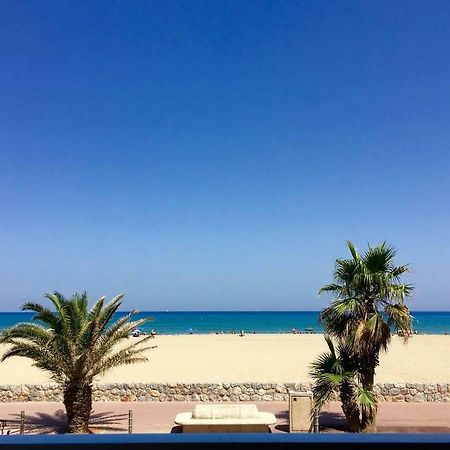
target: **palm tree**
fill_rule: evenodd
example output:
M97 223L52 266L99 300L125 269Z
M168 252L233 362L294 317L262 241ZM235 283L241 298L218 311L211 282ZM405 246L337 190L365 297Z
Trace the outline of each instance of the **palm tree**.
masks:
M30 302L23 305L22 310L36 313L32 323L21 323L4 331L0 337L0 342L12 344L2 357L2 361L14 356L28 357L34 361L33 365L50 373L52 378L62 386L63 400L67 415L67 433L89 433L89 420L92 407L92 386L94 378L117 366L147 361L142 353L152 347L142 346L151 336L130 344L125 343L132 329L139 326L152 319L147 318L131 321L132 312L125 315L114 322L113 317L120 306L123 294L119 295L105 305L105 297L100 298L90 310L86 293L76 294L68 300L58 292L44 295L53 303L55 311L36 303Z
M366 390L358 383L357 362L352 355L351 348L342 341L336 347L329 335L325 337L329 350L321 354L317 358L311 365L310 375L315 381L313 388L313 392L315 403L315 407L320 409L327 401L331 399L333 393L338 393L341 403L342 409L347 419L350 432L359 432L361 428L361 411L376 407L376 400L372 392Z
M370 247L362 256L351 242L346 242L352 256L348 259L337 259L334 274L335 282L320 289L319 294L330 293L336 295L330 305L321 312L320 318L326 333L349 344L352 353L358 364L357 371L359 380L365 392L373 392L375 370L379 363L379 351L387 350L393 331L408 337L411 333L411 314L404 301L412 292L413 286L401 282L401 277L410 270L407 265L394 266L395 249L384 243L375 247ZM376 431L376 407L362 410L361 431Z

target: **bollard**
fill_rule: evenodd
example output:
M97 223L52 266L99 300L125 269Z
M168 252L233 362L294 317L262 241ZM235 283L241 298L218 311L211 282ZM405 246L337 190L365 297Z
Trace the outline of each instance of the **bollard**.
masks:
M25 411L21 411L20 416L20 434L22 435L24 434L25 422Z
M131 434L132 434L133 422L133 411L131 410L129 410L128 417L128 433Z
M314 411L314 433L319 433L320 429L320 425L319 421L320 413L319 408L315 408Z

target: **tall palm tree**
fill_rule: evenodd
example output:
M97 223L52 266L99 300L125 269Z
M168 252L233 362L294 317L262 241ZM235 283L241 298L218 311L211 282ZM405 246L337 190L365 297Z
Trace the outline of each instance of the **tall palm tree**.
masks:
M330 293L336 295L330 305L321 312L320 318L326 333L349 344L358 364L357 373L361 384L366 392L373 392L375 370L379 363L379 352L387 349L393 332L398 332L404 336L410 336L412 316L404 301L413 291L412 285L402 283L401 277L410 270L407 265L394 266L395 249L384 243L375 247L370 247L362 256L351 242L346 242L352 258L336 260L334 276L334 283L327 285L320 289L319 294ZM362 410L361 431L376 431L376 407Z
M22 310L36 312L32 323L21 323L4 331L0 337L0 342L12 344L2 357L2 361L14 356L28 357L34 361L33 365L50 373L51 377L62 386L63 400L67 415L67 433L89 433L89 420L92 407L92 386L94 378L117 366L147 361L142 352L152 347L142 346L151 336L130 344L125 343L132 329L140 326L152 318L147 318L131 321L132 312L113 322L113 316L121 305L123 294L117 296L107 304L103 296L89 310L87 294L76 294L68 300L58 292L44 295L53 303L54 311L37 303L30 302L23 305Z

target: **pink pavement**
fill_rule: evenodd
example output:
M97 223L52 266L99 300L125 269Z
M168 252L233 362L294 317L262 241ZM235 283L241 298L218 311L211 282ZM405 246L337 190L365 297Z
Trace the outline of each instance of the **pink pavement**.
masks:
M128 433L128 411L133 410L133 433L162 433L181 432L173 421L177 413L185 411L192 411L195 402L96 402L93 406L92 421L92 431L96 433ZM378 420L378 432L389 432L412 433L419 432L450 433L450 403L381 403L379 407ZM0 403L0 418L7 421L5 430L11 429L11 434L18 434L20 411L24 410L26 414L25 434L55 433L61 431L65 422L65 415L63 405L59 403L42 402L33 402L19 403ZM322 430L328 432L341 432L345 430L345 421L338 402L331 402L327 407L323 408L320 421ZM273 432L288 432L288 407L287 402L255 402L260 410L272 412L277 416L278 424L271 428Z

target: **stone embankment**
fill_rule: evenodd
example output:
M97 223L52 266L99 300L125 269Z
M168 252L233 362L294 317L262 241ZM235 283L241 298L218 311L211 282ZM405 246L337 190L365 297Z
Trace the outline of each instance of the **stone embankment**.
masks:
M234 383L200 384L175 383L153 384L133 383L127 384L116 383L94 385L93 392L94 401L161 401L229 402L248 401L287 401L289 391L311 391L311 384L305 383ZM375 386L379 401L394 402L450 402L450 384L385 383ZM60 387L55 383L50 383L39 385L0 385L0 402L39 401L62 402L62 395Z

